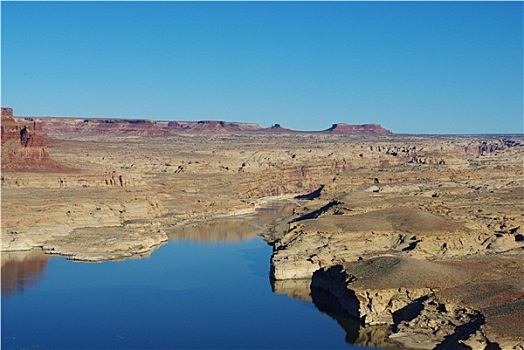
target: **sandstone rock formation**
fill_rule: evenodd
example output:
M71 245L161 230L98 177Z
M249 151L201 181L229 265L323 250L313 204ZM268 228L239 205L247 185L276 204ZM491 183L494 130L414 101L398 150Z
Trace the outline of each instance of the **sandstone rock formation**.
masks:
M334 266L316 271L312 281L312 287L327 291L336 297L341 303L342 308L349 314L367 324L390 324L389 346L399 343L405 348L463 348L484 349L489 347L507 349L522 347L521 324L524 302L524 296L522 272L523 266L512 257L504 256L489 257L481 256L466 257L452 262L444 260L427 261L389 256L382 257ZM498 276L486 277L485 273L488 268ZM514 271L501 267L509 263Z
M1 136L2 156L1 163L2 170L9 170L24 171L33 170L47 171L60 168L61 166L50 158L47 146L47 139L46 135L42 130L42 125L41 121L33 118L14 118L12 108L2 108L1 113Z

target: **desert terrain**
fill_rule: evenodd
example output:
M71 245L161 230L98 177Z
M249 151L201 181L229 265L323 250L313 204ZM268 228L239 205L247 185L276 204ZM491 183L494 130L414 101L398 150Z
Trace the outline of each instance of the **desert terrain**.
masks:
M273 247L270 278L275 292L310 300L333 317L343 316L367 326L351 338L356 344L389 348L434 349L524 349L524 136L459 136L397 135L375 124L358 125L338 124L319 132L296 132L276 124L269 129L252 124L211 121L194 122L80 118L14 117L11 108L2 108L2 218L1 237L2 266L8 262L13 252L38 250L82 261L116 260L143 256L182 233L189 240L193 223L252 213L256 208L276 199L296 204L293 215L267 225L263 238ZM28 126L27 134L20 134L23 127ZM246 228L245 235L257 234Z

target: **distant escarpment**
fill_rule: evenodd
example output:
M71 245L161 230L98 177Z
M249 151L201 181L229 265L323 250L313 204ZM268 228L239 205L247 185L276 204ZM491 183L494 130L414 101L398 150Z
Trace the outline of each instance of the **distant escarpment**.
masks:
M39 120L32 118L14 118L12 108L1 108L1 144L2 148L1 155L1 166L2 170L12 170L16 171L35 170L43 170L58 169L62 167L50 158L47 147L47 136L42 129L42 124Z
M337 124L333 124L331 128L324 131L336 134L374 134L389 135L394 134L390 130L384 129L381 125L377 124L350 125L348 124L341 123Z
M286 128L284 128L279 124L275 124L271 126L271 127L263 129L260 131L271 133L277 133L281 134L290 133L296 133L300 131L297 131Z
M339 123L326 130L318 131L299 131L286 128L277 123L265 129L256 123L250 123L230 122L214 120L188 121L158 121L146 119L93 118L46 117L39 117L43 125L43 130L50 134L77 133L88 135L94 135L105 134L119 136L166 136L181 133L223 133L254 133L277 134L314 133L361 135L389 135L393 133L377 124L352 125Z
M169 133L167 126L167 122L163 125L151 120L145 119L124 119L112 118L108 119L98 118L73 118L51 117L40 118L43 124L43 130L51 134L71 133L94 134L134 135L137 136L167 136Z
M220 133L221 132L225 133L234 132L245 132L258 131L262 129L258 124L254 123L244 123L230 122L211 120L204 120L206 121L190 122L176 122L181 127L177 128L171 129L171 131L178 131L183 130L195 132L213 133L216 132Z

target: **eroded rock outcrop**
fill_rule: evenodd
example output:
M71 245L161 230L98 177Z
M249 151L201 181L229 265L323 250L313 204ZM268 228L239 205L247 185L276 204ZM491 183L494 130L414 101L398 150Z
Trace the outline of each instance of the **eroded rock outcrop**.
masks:
M2 219L1 250L6 252L44 248L47 253L65 255L71 259L89 261L112 260L145 254L168 239L167 235L160 224L158 218L163 212L162 203L154 195L146 193L130 192L124 187L117 187L112 190L110 198L104 196L107 189L95 189L83 187L43 188L33 188L29 191L23 187L5 187L2 194ZM28 208L32 209L28 216Z
M315 302L316 290L324 291L334 296L341 306L349 315L365 324L378 324L389 325L388 337L389 347L399 343L405 348L424 349L438 349L459 348L485 349L490 347L505 349L518 349L524 341L518 328L513 327L515 322L519 323L518 318L524 315L521 304L524 303L523 279L520 275L513 278L501 270L500 263L516 262L512 258L504 257L487 259L480 257L472 257L452 263L444 261L421 261L410 258L401 258L388 256L363 260L350 264L344 264L321 269L315 272L312 280L313 300ZM502 273L491 281L473 282L477 289L472 289L471 280L480 277L483 269L489 268ZM490 320L490 312L501 317L507 317L512 320ZM491 310L506 304L506 310L496 312ZM494 301L486 301L485 296L487 292ZM508 325L502 328L497 321ZM520 265L519 272L524 268Z
M50 158L47 146L47 136L42 130L42 124L40 120L32 118L14 118L12 108L2 108L1 113L1 136L2 156L1 163L2 170L29 171L58 170L61 166Z
M310 278L315 270L341 262L356 261L363 258L385 254L393 254L414 257L421 259L436 258L448 258L472 254L492 253L524 248L524 242L520 242L517 236L513 234L500 235L473 231L462 223L453 221L445 217L406 207L380 209L367 212L352 214L342 202L330 202L315 211L298 218L291 223L289 232L275 243L275 251L272 257L272 271L274 279Z
M95 228L91 227L78 228L71 231L64 237L60 237L46 242L42 247L43 251L49 254L55 254L66 256L69 260L88 261L94 262L98 261L117 260L133 257L148 255L152 252L152 250L168 240L167 236L158 222L143 222L139 223L125 223L120 226L112 226Z
M285 134L295 133L299 132L297 131L282 127L281 125L277 123L268 128L266 128L262 130L261 131L269 133L278 133Z

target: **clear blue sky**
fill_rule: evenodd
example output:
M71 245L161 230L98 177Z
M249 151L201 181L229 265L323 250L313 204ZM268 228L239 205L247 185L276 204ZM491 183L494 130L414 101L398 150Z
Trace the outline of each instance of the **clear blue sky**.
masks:
M266 127L277 122L288 128L303 130L321 130L339 122L356 124L378 123L397 133L523 133L523 2L11 2L1 1L2 106L14 107L15 115L144 118L160 120L218 120L256 122Z

